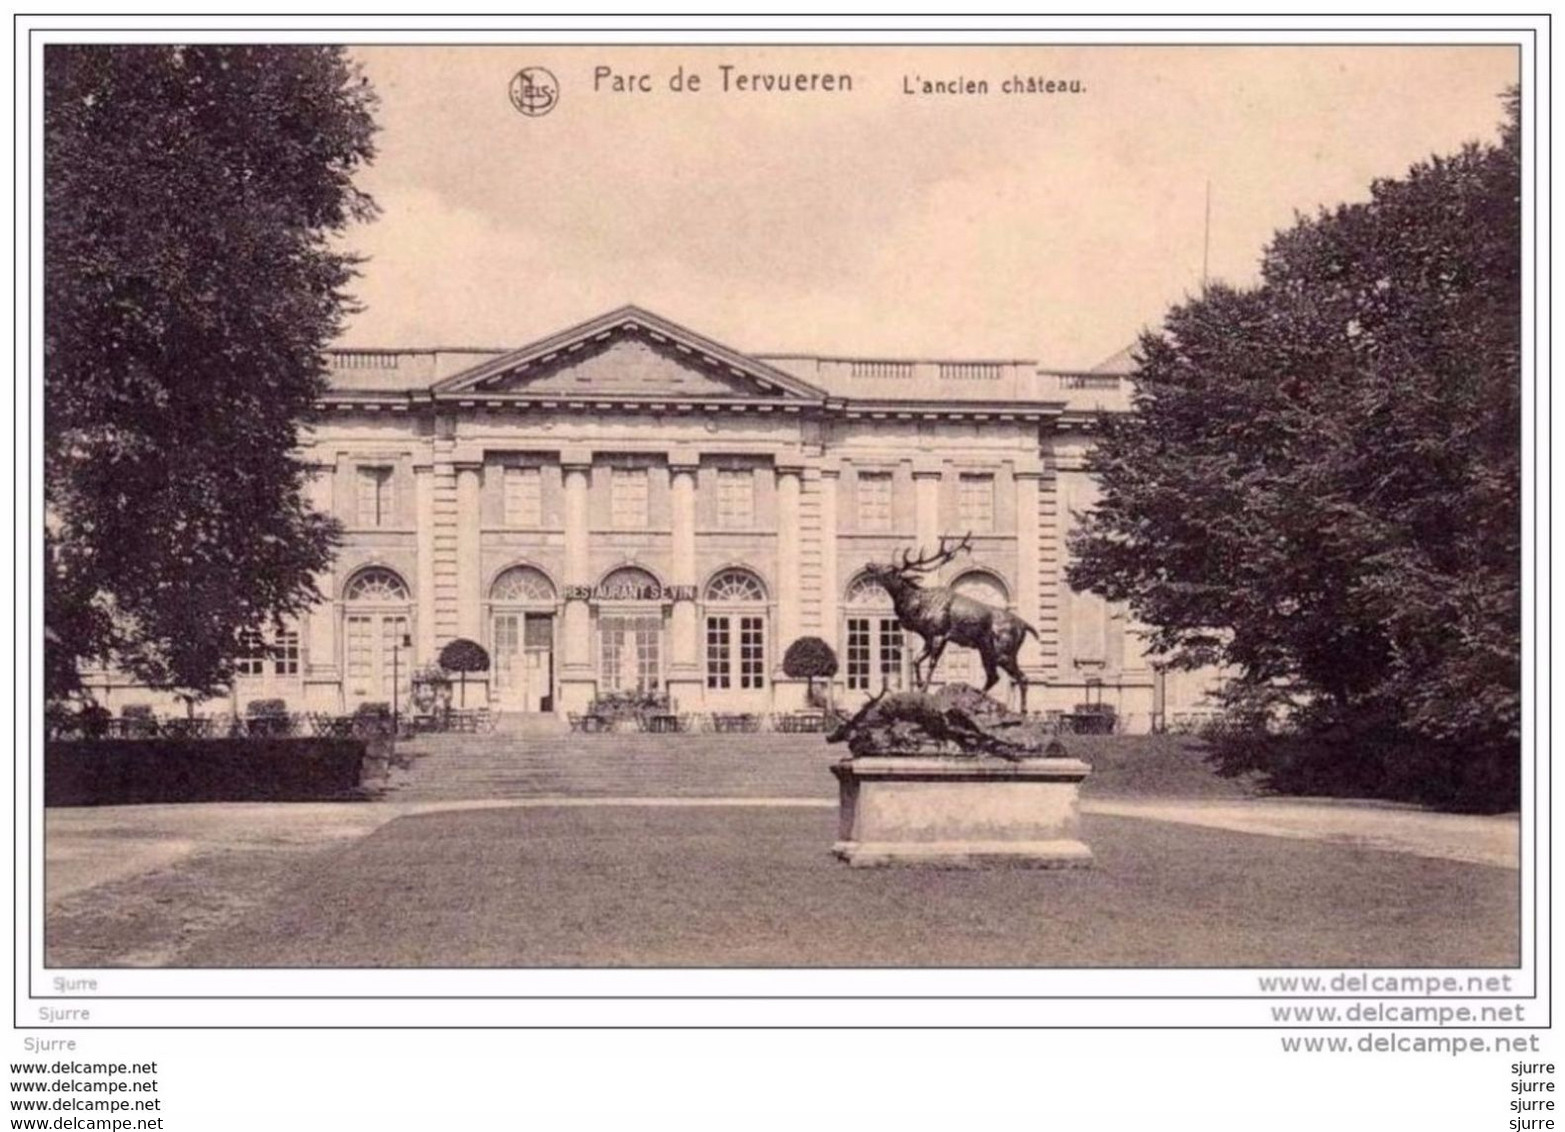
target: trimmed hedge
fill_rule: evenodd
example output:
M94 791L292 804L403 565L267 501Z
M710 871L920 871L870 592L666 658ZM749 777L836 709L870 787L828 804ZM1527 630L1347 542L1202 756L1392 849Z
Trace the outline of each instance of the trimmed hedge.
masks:
M358 739L217 738L68 741L45 743L44 793L46 807L184 802L337 800L354 796L366 769L367 743Z

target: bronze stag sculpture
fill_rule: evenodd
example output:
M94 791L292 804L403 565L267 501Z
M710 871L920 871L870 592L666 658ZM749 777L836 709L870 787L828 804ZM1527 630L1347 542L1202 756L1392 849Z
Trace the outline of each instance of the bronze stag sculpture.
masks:
M971 549L971 532L952 545L949 537L942 537L937 552L914 559L908 550L891 564L869 564L865 574L889 594L900 625L922 638L923 650L913 663L915 686L926 691L946 645L954 643L978 651L986 674L985 694L998 682L1000 669L1009 675L1020 692L1021 712L1026 713L1027 680L1016 659L1026 634L1038 637L1036 629L1014 614L954 591L950 586L925 587L920 579Z

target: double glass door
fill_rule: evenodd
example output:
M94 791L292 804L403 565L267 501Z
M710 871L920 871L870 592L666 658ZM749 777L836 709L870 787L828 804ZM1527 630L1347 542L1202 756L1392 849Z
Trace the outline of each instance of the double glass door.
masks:
M382 703L407 709L411 687L412 652L408 647L409 619L406 614L384 613L351 613L346 616L345 663L345 691L349 709L363 703Z
M553 615L544 613L512 613L495 613L493 620L494 661L498 706L500 710L531 712L549 712L553 710Z

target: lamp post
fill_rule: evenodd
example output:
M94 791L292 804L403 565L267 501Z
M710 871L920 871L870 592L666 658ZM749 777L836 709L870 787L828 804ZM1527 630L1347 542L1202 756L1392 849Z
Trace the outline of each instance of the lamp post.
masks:
M411 647L411 635L406 633L397 633L393 637L393 737L400 735L399 700L400 679L399 674L399 658L400 648Z

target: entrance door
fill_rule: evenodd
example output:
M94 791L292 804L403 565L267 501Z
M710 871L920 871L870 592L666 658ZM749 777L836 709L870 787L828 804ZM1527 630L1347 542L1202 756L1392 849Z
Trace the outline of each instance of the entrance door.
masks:
M525 617L524 630L525 710L532 712L553 712L553 615L528 613Z
M395 614L365 613L346 615L346 690L351 703L384 703L389 707L395 705L405 710L409 705L412 651L403 645L409 626L408 616Z
M548 713L553 710L553 614L496 613L493 620L494 660L499 710Z

